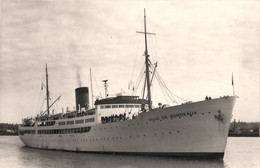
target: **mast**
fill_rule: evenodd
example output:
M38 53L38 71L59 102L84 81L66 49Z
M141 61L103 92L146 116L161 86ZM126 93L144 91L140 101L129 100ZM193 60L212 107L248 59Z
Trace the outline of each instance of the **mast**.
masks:
M91 67L90 70L90 77L91 91L91 107L93 108L94 107L93 102L93 89L92 82L92 78Z
M232 73L232 80L233 92L234 97L235 95L235 87L234 89L235 86L234 85L233 72Z
M109 80L102 80L103 84L104 82L105 92L105 98L109 97L108 96L107 85L108 87L107 82Z
M47 103L47 113L49 117L50 112L49 111L49 95L48 82L48 76L47 63L46 66L46 89Z
M149 58L147 46L147 39L146 24L146 19L145 8L144 10L144 27L145 43L145 56L146 72L146 80L148 96L148 104L149 112L152 108L151 96L150 85L150 76L149 71L150 73L149 68Z
M149 57L147 43L147 34L152 35L156 35L155 33L151 33L146 31L146 17L145 8L144 10L144 32L136 31L136 33L143 33L145 36L145 61L146 69L145 71L146 75L145 82L146 80L147 90L148 106L149 110L152 110L151 92L150 86L151 86L149 66ZM145 88L144 89L145 91Z

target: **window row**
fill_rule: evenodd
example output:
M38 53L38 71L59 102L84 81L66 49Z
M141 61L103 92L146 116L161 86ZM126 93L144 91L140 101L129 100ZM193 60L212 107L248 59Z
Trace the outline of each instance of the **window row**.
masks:
M40 122L39 121L38 126L50 126L55 125L55 121L48 121L46 122Z
M80 128L76 128L64 129L60 129L44 130L38 130L38 134L65 134L76 133L80 133L89 132L91 129L91 127L82 127Z
M101 104L100 109L115 108L141 108L141 105L137 104L138 105L102 105Z
M74 125L75 123L78 124L83 124L84 122L84 121L82 118L81 120L77 120L73 121L75 120L70 121L66 121L66 124L65 121L59 122L58 125L67 125L65 124L70 125ZM89 119L85 119L85 123L94 122L94 118L87 118Z
M26 134L35 134L36 131L34 130L19 130L19 134L23 135Z

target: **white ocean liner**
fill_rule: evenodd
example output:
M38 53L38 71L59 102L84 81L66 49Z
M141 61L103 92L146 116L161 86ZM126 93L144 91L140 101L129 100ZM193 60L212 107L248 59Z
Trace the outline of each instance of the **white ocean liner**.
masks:
M32 118L23 120L23 124L19 126L19 134L20 138L26 146L36 148L86 152L113 153L151 155L168 155L186 157L203 157L222 158L224 155L233 108L237 96L226 96L214 99L208 99L197 102L188 102L180 105L172 106L160 106L157 108L152 108L151 93L150 91L151 81L149 73L146 73L145 87L147 91L147 99L142 99L137 96L130 96L119 94L114 97L107 97L102 99L96 100L94 108L88 110L88 87L76 88L76 102L77 110L70 112L62 113L54 115L50 115L49 95L47 65L46 67L46 81L47 109L45 114ZM151 65L147 49L147 39L146 24L144 24L145 46L145 58L146 72L148 72Z

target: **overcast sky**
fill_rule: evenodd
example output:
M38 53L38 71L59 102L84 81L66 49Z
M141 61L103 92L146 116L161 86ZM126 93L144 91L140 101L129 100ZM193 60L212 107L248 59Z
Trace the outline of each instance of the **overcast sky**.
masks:
M244 121L259 121L259 41L260 34L259 1L248 0L222 1L216 0L204 1L196 0L192 1L164 0L149 1L141 0L126 1L122 0L88 0L84 1L40 0L36 1L32 0L1 0L1 6L0 96L0 122L20 123L22 118L29 116L35 116L42 105L41 84L44 80L45 63L48 63L50 90L53 94L52 102L58 95L62 96L58 104L58 108L75 106L75 100L74 89L80 86L76 78L80 78L81 86L89 86L89 68L92 68L94 92L95 95L104 94L104 89L102 83L103 78L109 80L109 93L114 94L123 90L127 92L129 80L136 82L144 62L144 40L142 35L135 33L143 30L143 11L146 7L148 32L155 32L157 36L148 36L148 49L153 63L158 61L158 70L170 90L175 94L189 101L199 101L204 99L206 95L215 98L225 95L232 95L231 74L234 73L235 91L239 98L236 102L232 118ZM156 83L152 89L154 105L158 102L168 103L155 87ZM178 103L182 103L178 98Z

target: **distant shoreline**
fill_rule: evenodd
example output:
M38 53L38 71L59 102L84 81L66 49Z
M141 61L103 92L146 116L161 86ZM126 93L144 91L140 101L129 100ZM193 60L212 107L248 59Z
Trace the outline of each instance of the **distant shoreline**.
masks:
M18 136L18 134L0 134L0 136Z
M230 137L259 137L259 133L257 134L245 134L247 135L243 134L234 134L227 136ZM18 136L18 134L0 134L0 136Z
M231 135L233 136L227 136L230 137L260 137L258 136L250 136L238 135L235 136Z
M235 134L229 134L228 137L259 137L259 132L255 132L253 133L249 133Z

